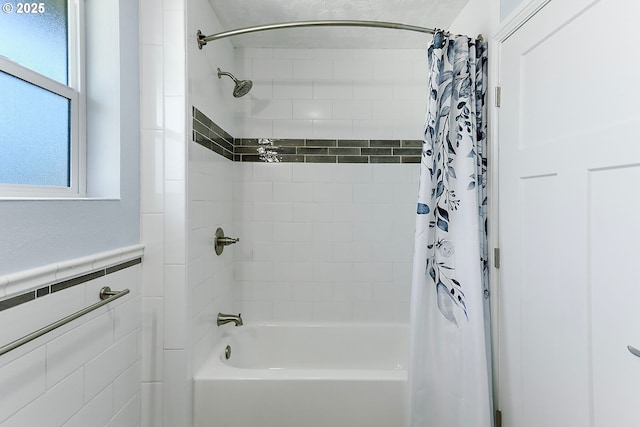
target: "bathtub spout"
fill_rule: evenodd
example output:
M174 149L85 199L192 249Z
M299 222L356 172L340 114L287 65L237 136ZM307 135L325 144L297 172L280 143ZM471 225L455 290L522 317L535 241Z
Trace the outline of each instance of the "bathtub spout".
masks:
M237 316L228 314L218 313L217 322L218 327L227 323L234 322L236 327L241 326L243 325L243 321L240 312Z

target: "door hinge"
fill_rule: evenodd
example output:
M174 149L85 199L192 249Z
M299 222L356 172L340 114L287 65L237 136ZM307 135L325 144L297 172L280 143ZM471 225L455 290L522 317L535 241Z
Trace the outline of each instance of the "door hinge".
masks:
M500 107L501 105L501 88L500 86L496 86L495 89L495 105L496 107Z
M500 248L494 248L494 267L496 268L500 268Z
M496 410L495 417L495 427L502 427L502 415L500 410Z

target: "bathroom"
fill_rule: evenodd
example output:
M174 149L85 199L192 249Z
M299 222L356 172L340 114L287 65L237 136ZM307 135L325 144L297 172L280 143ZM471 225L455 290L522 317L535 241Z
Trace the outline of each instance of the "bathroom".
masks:
M233 325L216 326L217 313L242 314L245 326L261 322L408 324L410 316L411 274L419 164L412 158L423 137L429 36L379 29L343 30L342 35L375 33L377 45L348 44L302 36L326 29L284 30L258 33L271 47L243 45L240 37L213 41L199 50L195 33L211 34L227 30L214 10L217 0L86 0L87 28L118 29L114 38L87 34L87 82L93 83L87 104L87 201L3 193L0 215L5 230L0 248L0 320L3 325L1 346L96 302L100 288L129 289L130 294L48 334L0 356L0 426L194 426L194 376ZM566 210L534 217L517 214L534 226L521 232L538 245L522 251L531 251L555 273L552 280L529 263L516 273L508 269L515 261L504 238L507 228L490 227L490 248L501 246L500 270L491 251L493 360L494 410L501 410L504 425L606 426L614 407L620 425L632 425L631 406L640 396L630 385L640 374L639 362L624 347L619 360L599 350L610 337L605 328L609 323L638 324L630 302L639 292L629 284L614 303L618 317L602 302L614 298L597 285L603 272L588 270L559 247L575 240L576 248L591 247L584 258L605 256L621 284L640 274L600 248L617 247L622 234L639 232L630 215L616 213L616 230L604 234L598 224L612 214L598 207L629 194L618 185L617 192L606 191L608 182L635 181L638 152L620 143L621 160L600 156L611 164L589 164L589 199L543 195L543 189L554 186L552 168L527 172L521 188L526 207L539 200L564 206ZM623 17L631 15L622 0L472 0L455 2L456 10L439 9L449 32L484 37L489 43L489 118L491 178L498 177L498 136L501 150L511 130L501 128L513 99L505 87L518 84L518 71L502 65L501 57L516 50L508 45L527 21L544 20L536 25L557 36L577 22L594 29L594 38L608 26L619 35L636 34ZM295 145L302 160L274 163L249 161L260 138L269 139L283 152ZM392 163L320 163L323 155L356 145ZM577 113L536 99L528 107L532 117L545 117L551 130L565 133L558 122L563 114L574 120ZM234 162L197 140L207 123L221 139L237 138ZM587 104L573 88L573 71L560 68L536 79ZM622 96L619 116L604 112L603 126L638 121L638 107ZM501 274L522 274L526 283L545 284L502 295L498 284L510 282ZM358 16L324 10L326 15L301 15L288 20L321 19L355 19L396 20L383 15ZM495 183L490 183L490 224L514 206L498 206L497 193L509 194ZM249 94L235 99L232 79L217 75L217 68L254 83ZM212 239L218 227L238 241L216 256ZM252 25L271 23L269 6L253 0ZM561 257L590 282L586 293L555 260ZM625 345L640 346L637 328L617 328L627 333ZM408 8L397 16L429 15L430 10ZM35 293L24 303L5 303L28 290ZM568 226L592 230L588 239L578 232L566 235ZM606 72L596 67L598 74L582 76L591 84ZM495 86L502 86L501 109L497 108ZM624 376L608 368L612 360L624 369ZM78 287L68 281L94 273ZM632 243L624 243L623 254L634 254ZM620 17L613 19L592 22L594 15ZM525 88L543 93L552 90L533 85ZM558 302L549 302L545 290L555 293ZM593 111L580 120L598 122ZM534 125L514 114L535 134ZM615 59L621 47L606 50ZM566 304L572 304L573 318L566 315ZM400 2L404 8L421 2ZM575 286L557 286L563 279Z

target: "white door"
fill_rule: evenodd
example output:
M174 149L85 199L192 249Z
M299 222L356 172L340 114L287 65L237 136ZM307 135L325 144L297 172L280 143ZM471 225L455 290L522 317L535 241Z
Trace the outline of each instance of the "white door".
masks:
M499 300L499 405L505 427L636 427L640 425L640 359L627 351L627 344L640 348L640 46L640 2L635 0L552 0L501 44L500 77L502 100L499 115L499 205L501 258Z

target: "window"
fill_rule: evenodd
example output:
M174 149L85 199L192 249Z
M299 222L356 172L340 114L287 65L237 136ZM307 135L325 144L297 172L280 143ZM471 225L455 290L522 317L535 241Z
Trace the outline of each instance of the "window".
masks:
M80 90L82 71L80 49L80 5L74 0L46 0L35 3L4 1L0 18L0 182L0 194L11 196L65 196L82 195L84 191L84 159L80 158L84 150L84 138L81 134L84 100Z

